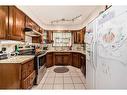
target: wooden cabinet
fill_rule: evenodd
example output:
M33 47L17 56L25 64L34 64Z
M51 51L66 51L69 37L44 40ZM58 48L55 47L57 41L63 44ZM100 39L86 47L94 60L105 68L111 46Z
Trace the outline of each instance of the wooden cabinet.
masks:
M47 31L47 43L52 43L53 39L53 32L51 31Z
M8 31L8 7L6 6L0 6L0 39L6 39Z
M53 53L47 53L46 56L46 67L50 67L53 66Z
M39 32L40 28L34 21L27 16L26 17L26 25L25 26L34 30L35 30Z
M71 61L72 57L71 59L71 53L54 53L53 58L54 56L53 61L54 59L54 65L70 65L72 60Z
M0 89L28 89L32 87L34 82L35 76L34 63L34 59L32 59L24 63L13 63L15 64L11 63L1 63L0 66L0 78L1 76L0 81Z
M27 62L22 65L22 79L25 79L27 77L33 72L34 68L34 60L30 60L32 61Z
M24 28L27 27L32 28L32 29L37 31L41 33L42 33L43 29L39 27L36 23L27 16L20 10L17 7L13 6L0 6L0 39L9 40L24 41L25 41L25 35ZM40 36L41 37L36 38L38 37L33 38L33 43L41 43L42 41L42 37ZM49 32L49 36L48 38L50 38L50 34ZM49 40L49 42L51 42L50 39Z
M35 71L33 71L26 79L22 80L22 84L21 84L23 89L28 89L32 88L34 79L35 79Z
M42 38L40 35L39 37L37 36L38 37L34 36L36 37L32 37L32 43L41 43L42 41L41 37Z
M66 65L71 65L72 61L72 58L71 53L64 53L63 58L63 64Z
M61 55L55 55L55 65L64 65L63 62L63 56Z
M81 57L81 70L85 77L86 75L86 56L82 54L81 55L80 59Z
M72 31L72 35L73 41L75 44L83 44L84 43L84 39L85 29L84 27L83 29L75 31Z
M14 6L10 6L9 9L9 29L8 36L9 40L13 40L24 41L25 39L25 34L24 30L25 26L25 14L15 7Z
M70 65L78 68L82 68L81 69L84 73L85 76L85 68L86 70L85 61L86 63L85 59L85 55L80 53L74 52L49 52L51 53L47 53L46 56L46 66L49 67L53 66L54 65Z
M73 53L72 56L72 66L80 68L81 67L80 58L80 54L78 53Z

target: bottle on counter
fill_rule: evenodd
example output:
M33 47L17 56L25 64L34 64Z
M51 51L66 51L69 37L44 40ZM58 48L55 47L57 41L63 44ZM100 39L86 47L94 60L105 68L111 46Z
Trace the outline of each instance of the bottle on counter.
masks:
M15 52L17 56L19 53L19 49L18 45L15 45Z

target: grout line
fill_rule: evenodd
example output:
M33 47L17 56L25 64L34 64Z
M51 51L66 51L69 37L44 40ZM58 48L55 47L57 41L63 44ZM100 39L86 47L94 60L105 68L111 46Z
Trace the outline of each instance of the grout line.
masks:
M72 78L72 75L70 74L73 86L74 86L74 90L75 89L74 82Z
M54 89L55 80L56 76L56 73L55 73L53 85L52 89ZM53 67L53 72L54 70L54 65Z
M83 86L84 85L84 86L86 90L85 82L84 84L82 80L81 77L82 76L79 76L81 81L82 81ZM81 71L81 73L82 73L82 72ZM85 79L85 76L84 77Z

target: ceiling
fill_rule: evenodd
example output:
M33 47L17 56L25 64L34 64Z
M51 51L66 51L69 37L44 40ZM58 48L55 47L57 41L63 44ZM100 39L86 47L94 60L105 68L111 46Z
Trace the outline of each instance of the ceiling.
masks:
M29 16L37 23L41 26L46 28L47 27L65 27L74 26L78 26L82 25L85 21L99 6L90 6L86 5L88 6L16 6L19 8L25 13ZM72 19L80 15L82 16L78 18L73 22L71 21L66 22L62 22L51 24L51 21L62 19L64 18L65 19Z

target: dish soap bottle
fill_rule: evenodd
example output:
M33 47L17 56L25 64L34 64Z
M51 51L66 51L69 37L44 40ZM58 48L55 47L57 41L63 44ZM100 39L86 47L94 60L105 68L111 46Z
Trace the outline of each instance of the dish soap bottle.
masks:
M18 45L15 45L15 52L17 56L19 53L19 49Z

